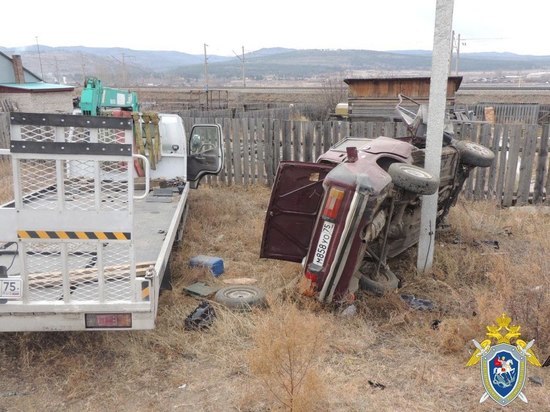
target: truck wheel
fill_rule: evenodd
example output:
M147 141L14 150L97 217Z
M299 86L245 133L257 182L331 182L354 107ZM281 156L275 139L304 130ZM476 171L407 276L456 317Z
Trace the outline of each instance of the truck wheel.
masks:
M412 165L404 163L392 163L388 169L388 173L391 177L394 184L399 187L405 190L422 195L430 195L435 193L439 187L439 180L422 168Z
M459 150L461 157L461 162L466 165L478 167L489 167L492 163L494 159L494 153L489 149L482 145L469 141L458 141L453 145Z
M379 296L397 289L399 285L399 280L395 274L389 269L381 267L378 275L376 280L367 275L363 274L359 282L360 288L367 291Z
M267 303L265 293L264 291L254 286L246 285L233 285L221 289L215 294L214 299L218 303L222 304L231 309L242 310L244 311L249 310L253 307L266 307Z

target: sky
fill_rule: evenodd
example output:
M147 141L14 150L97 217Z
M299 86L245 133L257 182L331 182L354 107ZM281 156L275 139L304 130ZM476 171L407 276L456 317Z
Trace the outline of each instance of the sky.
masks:
M118 47L140 50L167 50L198 54L204 53L204 44L208 44L206 54L230 56L241 53L243 45L246 52L271 47L282 47L300 49L432 50L436 0L317 0L313 1L285 0L268 1L222 0L199 0L111 1L97 0L93 1L55 0L46 1L23 0L3 3L0 31L0 46L13 47L37 45L58 46ZM521 54L550 55L550 46L546 29L550 16L550 2L543 0L454 0L453 30L461 35L460 53L497 51Z

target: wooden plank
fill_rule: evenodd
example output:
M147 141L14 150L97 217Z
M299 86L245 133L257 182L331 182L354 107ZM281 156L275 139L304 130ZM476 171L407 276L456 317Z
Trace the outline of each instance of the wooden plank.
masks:
M383 129L383 135L387 137L395 137L395 131L394 122L384 122Z
M491 139L491 143L490 147L495 155L495 159L489 169L489 173L487 185L487 199L495 199L497 195L496 188L497 175L499 158L499 147L500 141L502 134L502 126L497 126L493 127L489 124L483 124L482 128L487 129L487 133L492 135Z
M304 162L312 162L313 156L313 128L311 122L309 122L304 125L303 148L303 158Z
M485 187L487 171L487 168L478 167L476 171L476 175L474 196L474 200L480 200L485 199ZM490 146L489 140L490 136L489 133L490 131L485 128L483 128L478 123L476 126L477 131L476 132L479 136L479 144L486 147Z
M225 164L224 168L226 177L226 182L229 186L233 183L232 166L232 155L231 144L232 134L231 123L230 119L226 118L223 122L224 146L224 158Z
M257 139L256 126L253 118L243 118L243 121L246 121L249 135L250 160L250 184L255 184L257 179Z
M293 140L292 138L293 146L293 153L292 160L297 161L301 161L301 155L300 157L301 147L301 139L302 123L299 121L293 121Z
M233 135L232 148L234 175L235 184L243 185L242 158L241 154L242 152L241 148L242 134L241 125L239 119L233 119L231 120Z
M281 157L281 120L276 118L273 122L273 134L272 132L273 138L273 164L272 169L275 175L278 168Z
M350 130L350 123L348 122L341 122L340 125L340 139L343 139L350 136L351 135Z
M292 121L286 120L288 121L284 121L283 133L282 140L282 160L286 161L290 161L292 158Z
M510 134L510 126L504 125L502 128L502 134L499 145L498 160L499 165L498 166L496 192L499 202L502 202L503 196L504 196L505 178L506 165L508 156L508 149L510 141L509 132Z
M374 138L374 122L368 122L366 125L366 130L365 134L367 138Z
M323 125L322 150L324 152L328 151L331 146L332 136L332 122L324 122Z
M250 158L249 143L249 139L248 120L245 118L241 120L241 127L243 139L242 140L242 145L243 169L243 185L248 186L250 182L250 177L251 173L250 168Z
M269 118L264 121L264 125L265 159L265 165L267 182L270 187L273 183L274 176L273 165L273 143L272 126L272 122Z
M267 180L265 174L265 138L263 128L263 121L260 119L254 119L256 126L255 125L257 144L257 161L258 179L258 183L262 184L266 184Z
M528 204L530 192L534 160L536 152L537 138L537 131L538 125L525 125L525 142L522 147L521 156L517 197L516 205L523 205Z
M350 131L351 136L359 136L359 122L353 122L351 125L351 133Z
M519 156L519 152L523 141L522 130L521 126L514 125L511 127L510 142L510 148L507 160L505 181L504 194L502 205L506 207L511 206L513 202L516 178L516 173Z
M55 272L49 272L33 273L29 274L29 286L36 287L50 287L63 284L63 272L57 271ZM99 274L98 267L78 269L70 271L69 276L71 282L92 282L97 281ZM104 278L106 280L125 279L130 280L130 265L115 265L109 266L103 268ZM154 268L155 262L144 262L136 264L136 277L144 277L149 268Z
M273 122L273 165L272 163L271 168L274 177L277 173L277 169L279 168L279 163L281 160L281 137L282 121L279 119L275 119Z
M316 161L320 156L323 153L322 148L322 123L318 121L317 120L314 124L314 161Z
M538 146L538 157L533 198L533 203L539 203L543 201L544 189L544 177L549 170L548 165L548 142L550 138L550 125L544 123L541 136ZM547 187L546 192L547 200L550 196L550 193ZM550 180L549 178L546 184L550 186Z

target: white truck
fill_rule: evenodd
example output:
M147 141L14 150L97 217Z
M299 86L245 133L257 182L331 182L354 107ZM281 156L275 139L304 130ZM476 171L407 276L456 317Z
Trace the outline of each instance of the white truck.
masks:
M138 329L154 329L161 286L166 273L170 252L184 220L189 188L197 187L202 175L219 173L223 164L222 131L220 125L194 125L187 141L183 121L178 115L161 114L159 123L160 139L156 143L161 155L156 159L155 170L150 170L147 156L136 154L132 118L127 118L27 113L10 113L11 135L10 149L1 149L0 154L11 156L13 176L14 200L0 206L0 331L36 331ZM145 191L135 187L136 168L145 171ZM150 179L162 179L164 187L150 190ZM137 136L142 147L147 145L145 136ZM142 168L138 167L136 158L141 158Z

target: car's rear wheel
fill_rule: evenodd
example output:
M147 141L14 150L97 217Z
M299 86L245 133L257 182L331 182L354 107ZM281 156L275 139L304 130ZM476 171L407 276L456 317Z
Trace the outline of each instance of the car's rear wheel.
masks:
M491 165L494 159L494 154L491 150L484 146L470 141L458 141L453 145L459 150L461 157L461 162L467 165L477 167L487 167Z
M429 195L433 194L438 190L439 184L439 180L422 168L412 165L404 163L392 163L388 169L388 173L391 177L394 184L402 189L422 195Z
M362 274L359 284L360 288L367 291L379 296L392 291L396 290L399 286L399 280L395 274L388 268L380 267L378 274L374 279L372 274Z
M215 294L214 299L217 302L222 304L231 309L242 310L249 310L253 307L265 307L267 304L265 292L257 287L248 285L233 285L221 289Z

